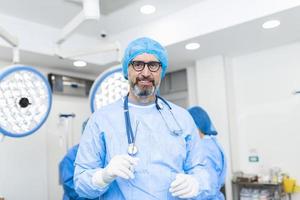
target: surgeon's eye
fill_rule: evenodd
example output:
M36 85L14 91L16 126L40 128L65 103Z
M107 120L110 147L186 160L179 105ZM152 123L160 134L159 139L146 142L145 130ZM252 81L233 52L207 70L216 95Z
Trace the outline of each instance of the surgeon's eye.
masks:
M138 71L142 71L144 69L145 63L142 61L132 61L131 64L134 69L134 70Z
M153 62L148 62L147 64L150 71L153 72L159 71L157 70L161 67L161 63L156 61L151 61Z

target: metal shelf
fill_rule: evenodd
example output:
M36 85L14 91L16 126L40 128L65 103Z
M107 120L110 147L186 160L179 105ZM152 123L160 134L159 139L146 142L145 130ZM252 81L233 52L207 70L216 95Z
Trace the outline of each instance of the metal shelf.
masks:
M287 195L283 192L283 187L282 183L270 183L252 182L240 182L232 181L232 188L233 196L233 200L240 200L240 192L242 188L259 189L264 189L269 190L271 194L274 194L276 190L282 199Z

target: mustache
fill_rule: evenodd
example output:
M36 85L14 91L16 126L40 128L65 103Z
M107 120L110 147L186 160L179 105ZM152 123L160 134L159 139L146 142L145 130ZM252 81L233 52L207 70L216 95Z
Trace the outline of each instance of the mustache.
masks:
M137 77L136 79L136 83L138 83L140 81L148 81L153 83L154 85L155 82L153 78Z

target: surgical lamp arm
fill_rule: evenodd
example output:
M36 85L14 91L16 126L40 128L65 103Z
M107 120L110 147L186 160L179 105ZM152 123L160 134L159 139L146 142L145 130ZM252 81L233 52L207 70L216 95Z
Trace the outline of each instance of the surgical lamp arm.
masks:
M18 39L10 34L10 33L7 32L4 28L0 27L0 36L13 47L17 47L19 44Z
M80 24L86 20L86 19L83 12L82 11L72 19L69 23L65 25L57 42L55 42L59 45L63 43L67 38L68 37L78 28Z
M119 42L115 42L113 43L101 44L101 45L91 48L87 49L71 50L62 50L62 49L58 47L56 50L55 54L61 58L74 58L82 56L90 55L99 53L103 53L108 52L115 51L119 52L121 47L120 46Z
M89 20L99 20L100 18L100 4L99 0L82 0L83 6L83 10L77 15L67 24L65 26L62 31L60 36L56 43L57 47L55 51L55 54L61 58L65 59L66 58L74 58L98 53L102 53L114 51L119 52L117 60L120 61L120 44L117 42L112 43L108 44L103 44L100 46L88 49L70 50L62 50L61 48L61 44L66 41L66 40L84 21ZM71 1L78 3L76 2L82 2L79 0L68 0Z
M91 19L95 20L99 20L100 18L100 7L99 0L82 0L83 6L83 10L73 18L70 22L66 24L61 33L61 35L55 44L60 45L79 27L79 25L82 23L87 20L91 20Z
M18 50L19 43L18 38L14 36L7 32L4 28L0 27L0 37L4 39L7 42L13 47L13 63L18 63L19 61L19 48Z

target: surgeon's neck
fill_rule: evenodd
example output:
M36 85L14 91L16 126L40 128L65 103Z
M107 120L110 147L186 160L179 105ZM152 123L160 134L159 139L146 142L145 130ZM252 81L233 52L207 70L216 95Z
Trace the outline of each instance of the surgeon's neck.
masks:
M203 134L202 131L199 129L198 129L200 137L202 140L205 136L204 132Z
M128 97L130 102L138 105L147 105L151 104L155 102L155 98L156 98L155 94L145 97L136 96L132 91L129 91L129 97Z

